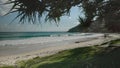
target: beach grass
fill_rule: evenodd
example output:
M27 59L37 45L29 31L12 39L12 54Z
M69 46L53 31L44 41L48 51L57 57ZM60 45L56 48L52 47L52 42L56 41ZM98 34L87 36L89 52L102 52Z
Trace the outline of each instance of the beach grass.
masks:
M120 39L116 39L116 40L111 41L111 44L120 44Z
M0 67L1 68L16 68L13 66L9 66L8 65Z
M75 68L73 67L77 68L81 67L83 65L87 64L87 60L88 61L94 57L95 57L96 54L100 53L103 48L100 48L93 46L89 47L79 48L68 50L63 51L51 56L40 58L41 57L36 57L32 59L25 61L20 61L16 62L18 68Z
M9 67L5 66L7 67L1 67L3 68L17 68L15 67L20 68L119 68L120 60L120 47L106 47L92 46L88 46L90 47L74 48L76 49L65 50L53 55L41 58L40 57L36 57L32 59L25 61L18 61L16 62L16 66L14 67L13 66ZM120 39L111 41L109 41L113 43L111 44L115 44L120 42Z

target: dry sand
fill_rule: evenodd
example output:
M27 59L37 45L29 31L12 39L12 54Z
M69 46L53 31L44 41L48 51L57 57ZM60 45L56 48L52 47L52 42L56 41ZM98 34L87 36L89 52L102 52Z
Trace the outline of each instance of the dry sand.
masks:
M8 65L15 65L16 60L17 61L26 60L39 56L42 57L52 55L59 52L60 51L70 49L81 47L91 46L95 45L99 45L104 42L107 41L111 40L112 39L118 38L118 36L117 36L114 38L106 38L106 39L100 36L98 37L91 38L88 40L78 42L80 41L78 40L74 40L77 41L69 44L63 44L60 46L55 46L51 47L43 48L39 50L35 50L30 52L19 54L15 55L17 54L13 55L7 56L1 56L0 59L0 65L5 65L3 64ZM39 45L38 43L37 45Z

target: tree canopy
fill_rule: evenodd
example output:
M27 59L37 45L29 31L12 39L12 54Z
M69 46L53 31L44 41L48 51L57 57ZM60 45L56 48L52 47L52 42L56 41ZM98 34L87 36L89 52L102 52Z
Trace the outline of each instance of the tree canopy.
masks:
M85 11L85 17L84 19L80 17L79 16L79 20L81 20L82 25L85 27L89 27L94 20L92 19L95 18L97 16L98 18L96 19L100 19L105 21L106 25L106 28L107 26L110 31L111 29L111 28L116 31L120 30L120 24L119 21L120 23L119 17L120 19L120 1L118 0L8 0L7 4L13 4L13 5L9 13L18 12L18 16L17 14L16 18L20 18L20 22L31 21L34 23L37 19L40 19L43 15L44 13L46 16L45 20L50 20L59 21L61 16L68 15L70 14L70 9L75 6L79 7L81 8L82 6L84 13ZM117 25L119 28L116 28Z

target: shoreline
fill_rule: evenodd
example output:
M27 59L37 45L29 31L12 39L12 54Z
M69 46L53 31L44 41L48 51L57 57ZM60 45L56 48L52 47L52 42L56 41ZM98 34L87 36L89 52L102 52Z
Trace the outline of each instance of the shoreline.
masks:
M0 57L0 65L15 65L15 62L18 61L31 59L37 57L37 56L42 57L43 57L55 54L59 52L64 50L77 48L80 47L84 47L89 46L98 45L104 42L103 38L104 39L102 36L98 36L100 37L95 37L88 39L90 40L79 41L79 39L75 40L74 38L73 41L72 39L73 43L63 44L60 46L61 45L55 46L53 46L45 48L42 49L29 52L16 55L6 56L4 56ZM79 43L76 43L77 42Z
M79 42L86 41L97 37L104 36L101 34L92 34L94 35L82 36L72 36L68 37L70 36L62 37L41 37L26 39L24 39L20 40L22 39L18 40L10 40L0 41L0 57L3 56L7 56L19 54L23 53L27 53L33 51L40 50L46 48L58 46L67 45L71 44L79 40Z

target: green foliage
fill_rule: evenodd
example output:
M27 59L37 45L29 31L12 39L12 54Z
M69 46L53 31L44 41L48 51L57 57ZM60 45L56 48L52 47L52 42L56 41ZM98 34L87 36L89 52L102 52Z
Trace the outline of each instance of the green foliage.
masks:
M116 40L111 41L111 44L120 44L120 39L116 39Z
M119 22L120 14L120 1L118 0L106 0L108 1L102 0L7 0L9 1L5 4L13 4L13 5L9 13L17 12L18 14L14 20L17 18L20 18L19 22L20 21L22 23L27 22L25 21L36 23L36 19L37 20L41 21L40 20L44 13L44 16L46 16L45 21L49 20L50 21L54 20L56 23L59 22L61 16L68 15L70 14L70 9L75 6L82 8L81 7L83 8L83 11L85 15L85 19L79 18L81 21L80 21L83 25L83 21L85 27L89 27L93 22L93 18L96 16L98 16L103 22L103 20L105 21L105 25L110 32L119 32L120 28L119 26L120 24L119 25L120 20Z
M95 47L86 47L84 48L79 48L75 49L67 50L60 52L57 54L50 56L41 58L37 57L33 59L31 59L27 61L26 60L23 64L23 61L18 63L19 66L17 67L22 68L74 68L74 67L76 68L83 67L81 66L87 64L87 60L88 61L94 57L97 56L95 55L101 52L101 48Z
M65 15L69 15L70 10L72 6L78 5L81 1L82 0L10 0L5 4L13 4L13 5L9 13L18 12L18 14L15 19L20 17L20 22L24 22L23 23L27 20L30 22L31 20L33 23L37 20L35 19L40 19L41 16L42 18L42 16L45 12L46 18L45 20L51 20L49 21L54 20L55 22L59 21L61 16Z
M26 19L30 22L30 21L34 22L37 18L37 16L39 20L41 16L42 17L43 14L46 13L45 16L46 14L46 19L44 20L50 20L59 21L61 16L65 15L69 15L70 13L70 9L74 6L83 7L85 14L85 15L89 23L95 15L96 13L97 4L102 2L104 0L99 1L99 0L94 1L84 0L51 0L53 1L49 0L34 0L36 1L32 0L10 0L6 3L9 4L13 4L13 5L9 13L18 12L18 14L15 19L19 17L20 17L20 22L24 22L23 23L27 20Z
M1 67L0 68L16 68L13 66L3 66Z
M96 46L89 46L91 47L87 47L72 49L63 51L58 53L51 56L43 57L44 58L36 57L35 58L25 61L20 61L16 62L16 67L9 66L3 67L1 68L119 68L120 60L119 62L120 58L119 59L120 55L120 47L109 47L103 48ZM114 40L111 42L115 41L114 43L118 42L118 41L120 42L119 38L118 40Z

